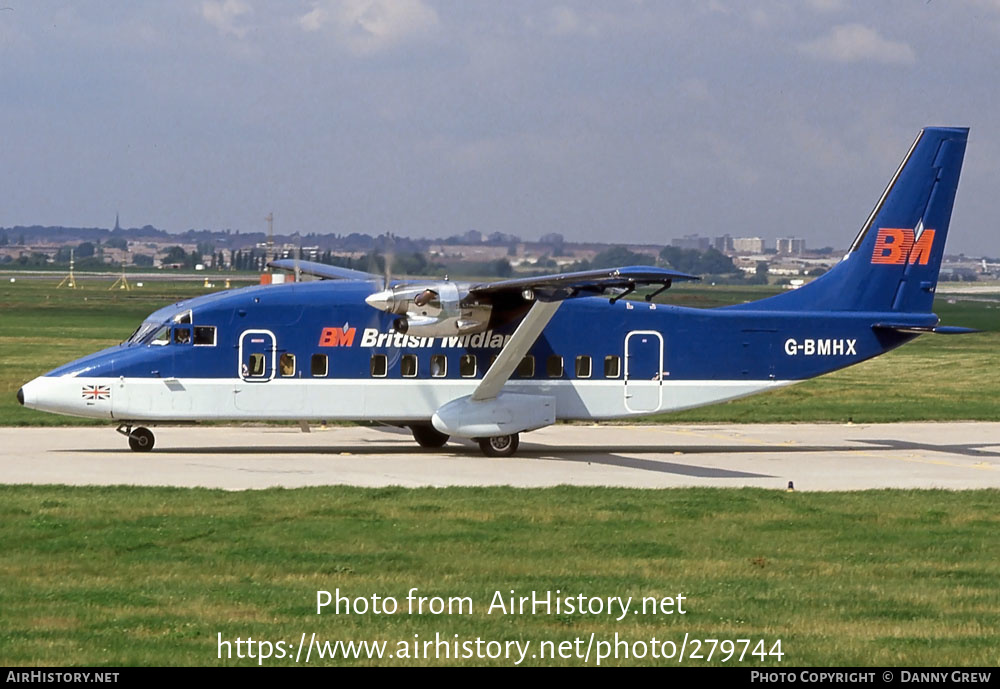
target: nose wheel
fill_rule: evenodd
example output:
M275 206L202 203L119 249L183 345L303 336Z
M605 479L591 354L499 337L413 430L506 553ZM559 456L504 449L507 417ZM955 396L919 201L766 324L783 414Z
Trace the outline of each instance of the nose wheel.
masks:
M123 425L118 427L117 431L127 436L130 448L136 452L149 452L153 447L155 442L155 438L152 432L148 429L144 427L132 427L127 425Z
M477 439L481 450L487 457L508 457L513 455L519 447L519 434L514 434L488 437Z

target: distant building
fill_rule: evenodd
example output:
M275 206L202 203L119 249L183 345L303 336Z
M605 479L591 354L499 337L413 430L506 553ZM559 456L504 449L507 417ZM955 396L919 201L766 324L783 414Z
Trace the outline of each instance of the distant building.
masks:
M733 250L739 254L763 254L765 249L765 242L763 238L757 237L742 237L733 239Z
M516 235L499 232L494 232L489 234L486 240L488 244L497 245L507 245L520 243L521 239Z
M776 240L776 249L778 254L793 256L797 256L802 255L805 251L805 240L801 238L796 238L780 238Z
M686 235L682 238L672 238L671 245L677 248L686 249L693 249L703 251L711 247L711 242L709 238L700 236L696 234Z
M732 254L734 251L734 245L733 238L728 234L719 237L715 237L712 241L712 248L713 248L725 254Z

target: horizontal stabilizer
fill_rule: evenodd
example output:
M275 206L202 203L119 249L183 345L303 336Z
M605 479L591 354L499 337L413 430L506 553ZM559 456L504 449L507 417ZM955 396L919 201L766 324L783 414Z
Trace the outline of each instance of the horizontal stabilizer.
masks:
M956 326L937 326L915 325L884 323L879 323L872 325L873 329L890 330L901 333L920 334L930 333L951 335L956 334L968 334L981 332L980 330L971 328Z

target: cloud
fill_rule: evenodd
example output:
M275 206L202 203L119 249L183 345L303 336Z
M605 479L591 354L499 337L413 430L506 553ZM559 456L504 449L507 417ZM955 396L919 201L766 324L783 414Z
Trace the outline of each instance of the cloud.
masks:
M549 30L552 34L558 36L584 35L594 37L599 35L598 25L591 19L586 20L571 8L561 5L551 9L549 18L550 24Z
M913 50L907 43L892 41L881 36L876 30L859 24L847 24L834 27L829 34L812 41L797 45L801 53L820 59L844 63L870 61L888 64L912 64L917 60Z
M816 11L821 12L833 12L843 10L845 7L843 0L807 0L806 4Z
M703 79L693 78L688 78L681 81L678 85L677 89L679 93L685 96L694 102L703 103L710 101L712 96L707 82Z
M206 0L202 5L201 16L222 34L243 38L247 32L248 28L236 25L238 19L244 15L251 14L253 10L244 0Z
M421 0L325 0L316 3L311 11L301 16L298 23L303 30L310 32L329 30L346 49L355 54L362 55L371 54L431 35L441 25L436 11Z

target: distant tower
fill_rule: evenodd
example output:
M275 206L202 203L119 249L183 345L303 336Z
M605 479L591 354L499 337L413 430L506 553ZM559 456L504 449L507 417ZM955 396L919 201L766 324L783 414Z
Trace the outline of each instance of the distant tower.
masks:
M118 231L122 228L120 228L119 219L119 215L116 211L116 218L115 222L114 231Z
M264 219L268 222L268 236L264 272L270 272L271 270L268 265L274 258L273 220L273 211Z

